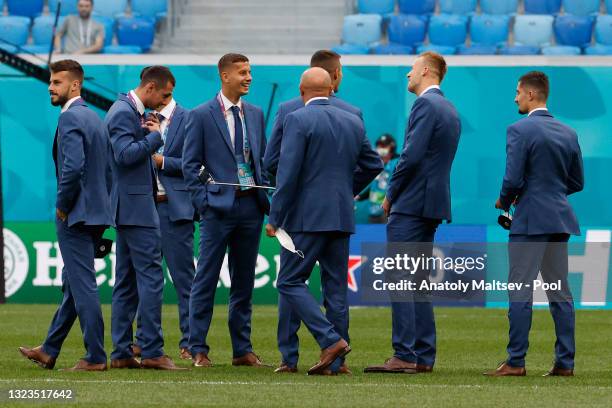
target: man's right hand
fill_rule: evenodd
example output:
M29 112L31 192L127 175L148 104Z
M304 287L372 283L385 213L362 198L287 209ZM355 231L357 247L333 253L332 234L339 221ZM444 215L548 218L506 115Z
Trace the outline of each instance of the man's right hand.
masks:
M149 114L147 118L146 119L144 126L151 132L161 132L160 127L160 123L158 119L155 115Z

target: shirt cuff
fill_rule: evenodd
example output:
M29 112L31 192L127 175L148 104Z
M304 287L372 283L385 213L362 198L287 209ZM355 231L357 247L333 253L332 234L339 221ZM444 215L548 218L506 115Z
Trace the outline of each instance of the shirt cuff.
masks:
M162 163L161 170L164 170L165 164L165 158L166 157L162 156Z

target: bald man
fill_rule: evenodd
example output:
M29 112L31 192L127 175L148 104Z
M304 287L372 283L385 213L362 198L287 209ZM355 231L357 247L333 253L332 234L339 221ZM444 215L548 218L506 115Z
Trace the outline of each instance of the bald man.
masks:
M341 366L343 357L351 350L348 341L347 274L349 237L355 230L352 198L365 188L383 169L382 161L372 149L360 118L330 104L329 99L332 89L332 82L328 72L321 68L310 68L301 76L300 93L305 107L289 114L285 120L277 177L277 189L272 200L269 223L266 227L268 236L274 236L278 228L284 229L291 237L296 247L303 252L304 258L282 249L277 287L284 306L303 321L318 343L322 351L319 362L307 371L309 375L330 375ZM321 281L326 314L321 311L319 302L310 293L306 284L317 261L321 264ZM298 367L287 367L286 372L296 372Z

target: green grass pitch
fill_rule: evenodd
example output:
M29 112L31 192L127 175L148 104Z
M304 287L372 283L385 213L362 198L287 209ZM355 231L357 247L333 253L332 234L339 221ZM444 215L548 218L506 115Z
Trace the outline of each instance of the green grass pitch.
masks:
M231 350L226 321L227 307L217 306L209 338L213 368L176 372L164 372L145 370L110 370L104 373L66 373L56 369L71 366L84 354L78 323L73 329L65 344L54 371L42 370L21 356L16 348L21 345L35 346L42 342L56 305L0 305L0 406L61 406L53 402L12 402L7 399L8 389L74 389L76 399L71 406L104 407L198 406L205 407L330 407L409 407L413 406L442 407L517 407L521 406L576 407L612 406L612 311L577 311L577 341L576 374L575 378L546 378L540 377L552 364L555 331L548 310L537 310L534 314L527 365L527 378L487 378L481 374L503 360L507 336L506 311L498 309L437 308L438 360L433 374L405 375L362 374L366 365L382 362L391 355L390 338L390 310L386 308L356 308L351 310L352 351L347 361L354 374L350 376L326 377L307 377L304 372L318 359L318 351L311 335L302 327L300 334L301 344L300 372L296 374L274 374L272 368L231 367ZM253 314L252 337L255 350L265 362L276 365L279 361L275 337L277 318L275 306L255 306ZM164 306L163 318L166 352L182 365L189 368L189 362L177 360L178 327L176 306ZM107 352L111 350L109 306L104 306Z

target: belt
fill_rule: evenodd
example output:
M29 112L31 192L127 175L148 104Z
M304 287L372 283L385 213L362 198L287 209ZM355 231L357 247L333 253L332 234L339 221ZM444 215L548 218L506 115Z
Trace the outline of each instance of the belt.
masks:
M254 188L249 188L251 189L243 190L235 190L235 197L238 198L245 197L247 196L256 194L256 189Z
M169 201L168 200L168 196L164 194L158 194L155 198L155 202L157 203L161 203Z

